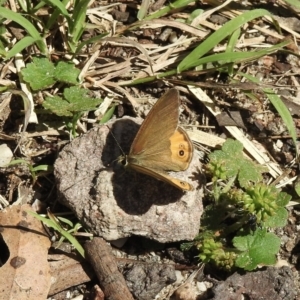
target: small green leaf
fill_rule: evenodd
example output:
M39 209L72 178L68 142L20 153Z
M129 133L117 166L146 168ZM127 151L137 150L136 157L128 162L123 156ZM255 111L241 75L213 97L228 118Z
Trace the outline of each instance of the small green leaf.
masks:
M287 224L288 214L288 213L286 209L281 207L276 210L276 214L273 216L271 216L262 224L266 227L275 228L279 227L283 227Z
M261 173L265 171L267 171L264 167L256 165L255 163L251 161L244 158L243 160L243 164L240 169L240 171L238 177L239 182L241 186L241 187L245 187L249 185L250 182L257 182L262 180L262 176Z
M218 179L226 179L231 178L237 176L239 183L242 187L248 186L251 182L254 183L258 182L262 180L262 172L266 171L266 169L245 158L242 151L243 150L243 146L240 142L229 139L223 144L222 149L215 151L209 155L210 161L208 168L214 177Z
M236 155L241 156L242 154L243 147L242 143L241 143L237 141L231 140L233 139L229 139L223 144L222 149L222 151L229 154L230 152L233 156Z
M78 85L78 78L80 71L76 69L73 63L61 61L54 67L53 63L46 58L33 58L33 62L28 64L22 71L22 74L25 81L28 82L33 90L39 90L44 89L52 85L57 81L63 82L69 84Z
M101 119L100 124L103 124L109 121L111 118L115 110L115 106L112 106L104 115Z
M239 250L243 252L237 256L236 265L239 267L249 271L254 270L259 265L271 265L275 264L276 260L276 254L278 253L280 245L280 240L277 236L272 233L267 233L266 230L257 230L253 236L247 235L249 236L234 237L233 242L234 246Z
M75 227L74 226L73 222L68 219L61 217L57 217L57 219L61 222L66 224L71 228Z
M55 83L54 75L55 73L55 69L53 64L46 58L33 58L33 62L26 65L26 68L22 69L21 73L22 73L23 78L26 82L30 84L31 87L34 91L43 89L52 85Z
M191 24L194 19L200 15L203 14L204 10L202 9L197 9L193 11L192 11L190 15L188 17L186 21L187 24Z
M278 206L285 207L290 201L292 197L292 196L284 192L280 192L278 198L277 197L277 202Z
M58 96L53 96L55 97L46 97L44 102L43 103L43 107L51 111L57 115L60 116L72 117L73 115L74 114L69 111L69 103L67 102L62 98Z
M98 104L99 105L102 101L102 99L98 99L89 97L88 94L88 90L83 89L78 87L72 87L64 90L64 96L65 98L70 104L70 111L77 112L82 112L86 111L95 110ZM72 110L71 108L72 106L73 108Z
M52 172L53 170L53 166L47 165L39 165L35 167L34 166L32 170L35 172L40 171L48 172Z
M77 87L72 87L64 90L64 99L58 96L51 97L47 97L43 103L43 106L59 116L63 116L70 117L74 116L79 113L86 111L95 110L98 104L99 105L103 100L88 97L88 91L84 89Z
M74 85L76 85L80 82L78 82L78 77L81 71L76 68L75 67L73 63L61 61L59 61L55 69L55 77L58 81Z

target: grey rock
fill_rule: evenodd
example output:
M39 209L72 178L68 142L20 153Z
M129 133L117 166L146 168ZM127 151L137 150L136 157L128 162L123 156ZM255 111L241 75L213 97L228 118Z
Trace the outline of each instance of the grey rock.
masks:
M136 299L143 300L150 300L155 299L155 296L166 286L175 282L176 278L175 269L173 265L163 265L153 263L155 264L136 264L129 266L127 270L123 272L123 274L129 289L133 294Z
M213 300L220 300L226 299L230 300L241 299L243 295L244 299L259 300L294 300L296 296L295 286L291 269L288 267L277 268L273 267L269 267L264 270L243 274L235 273L214 289L214 296Z
M130 146L138 130L140 121L132 118L123 118L123 119L94 128L82 136L75 139L61 151L56 161L54 174L56 178L60 199L63 203L72 209L82 223L90 229L95 235L100 236L109 241L134 235L143 236L161 242L170 242L184 240L191 240L197 235L200 225L200 218L203 210L202 203L202 187L203 183L201 172L201 164L195 152L189 169L184 172L174 172L171 176L176 176L192 183L195 188L193 191L185 193L168 184L146 175L132 171L125 170L117 161L118 157L122 154L120 147L125 153L129 152Z

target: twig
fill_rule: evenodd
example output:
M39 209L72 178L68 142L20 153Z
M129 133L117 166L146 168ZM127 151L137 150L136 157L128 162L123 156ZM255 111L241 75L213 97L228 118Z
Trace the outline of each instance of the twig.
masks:
M112 250L103 239L99 238L94 238L93 240L85 243L86 256L89 260L95 271L99 280L99 284L105 295L106 299L113 300L133 300L133 298L127 287L125 280L123 276L119 271L114 257L112 253Z

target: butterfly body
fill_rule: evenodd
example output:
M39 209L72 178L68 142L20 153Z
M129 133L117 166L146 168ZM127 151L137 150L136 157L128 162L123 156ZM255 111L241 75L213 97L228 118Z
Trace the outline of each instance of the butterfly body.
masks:
M183 171L187 169L192 159L193 153L193 146L187 134L182 128L178 127L179 107L179 92L175 89L171 89L163 96L158 100L151 110L142 124L131 146L129 153L125 158L125 166L171 184L179 189L187 191L193 189L192 185L186 182L171 176L166 172L171 171Z

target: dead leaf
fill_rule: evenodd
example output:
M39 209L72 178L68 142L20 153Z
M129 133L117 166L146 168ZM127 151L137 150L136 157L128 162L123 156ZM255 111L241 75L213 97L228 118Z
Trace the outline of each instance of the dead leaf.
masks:
M51 279L52 283L51 288L48 295L53 295L66 289L89 281L94 277L94 273L90 265L86 261L81 258L73 257L69 257L66 255L51 255L50 257Z
M45 232L41 222L27 212L33 209L28 205L22 205L20 206L13 206L0 212L0 230L3 240L6 244L9 252L9 256L7 260L0 269L0 278L5 278L5 280L0 280L1 299L16 299L21 300L26 299L35 300L46 299L50 288L50 270L47 258L48 250L50 246L50 241Z

